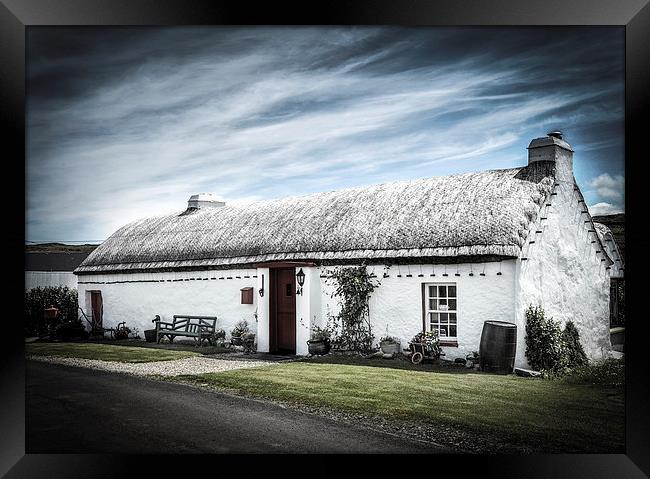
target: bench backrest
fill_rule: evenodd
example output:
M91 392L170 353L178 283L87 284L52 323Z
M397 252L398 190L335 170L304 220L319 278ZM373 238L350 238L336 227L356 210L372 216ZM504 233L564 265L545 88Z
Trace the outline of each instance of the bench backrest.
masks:
M197 332L202 331L210 333L215 333L217 317L205 316L173 315L173 323L172 330L178 331Z

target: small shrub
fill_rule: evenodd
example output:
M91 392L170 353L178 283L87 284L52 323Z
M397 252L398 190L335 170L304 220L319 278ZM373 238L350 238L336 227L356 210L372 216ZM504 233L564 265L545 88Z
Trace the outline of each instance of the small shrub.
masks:
M225 339L226 335L226 331L224 329L220 328L216 329L213 335L214 340L219 339Z
M567 367L567 358L565 345L563 338L562 330L559 323L551 318L546 318L543 308L530 306L526 311L526 335L525 339L526 347L525 355L531 367L539 371L556 373L561 371Z
M310 336L310 340L315 341L331 341L332 332L329 327L322 328L316 325L315 324L312 328Z
M83 324L78 319L73 321L67 321L60 324L55 327L55 334L56 338L64 340L75 339L84 339L88 337L88 334Z
M245 334L249 332L249 328L248 324L246 320L240 320L231 331L231 337L240 337Z
M396 344L400 342L399 338L394 337L389 335L387 335L380 338L380 343L387 342L387 343Z
M579 333L572 321L568 321L565 325L565 327L562 333L562 338L564 345L567 365L571 367L575 367L584 365L588 363L587 357L580 342Z
M625 382L625 368L623 359L608 359L579 366L570 370L562 380L571 384L584 384L605 386L612 387L622 387Z
M41 336L47 333L49 324L54 327L67 321L74 321L78 319L78 294L76 289L69 288L65 286L57 287L38 287L25 291L25 336L32 336L37 335ZM54 306L60 310L60 316L49 323L44 317L44 310L51 305Z

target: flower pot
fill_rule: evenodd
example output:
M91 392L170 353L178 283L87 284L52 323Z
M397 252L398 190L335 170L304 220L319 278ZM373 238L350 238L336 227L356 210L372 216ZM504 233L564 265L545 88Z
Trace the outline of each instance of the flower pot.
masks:
M150 329L148 330L144 330L144 334L146 342L155 342L156 340L156 330L154 329Z
M242 338L239 336L232 336L231 339L231 344L235 346L241 346L242 344Z
M310 354L315 355L322 355L327 354L330 350L331 346L329 341L325 340L308 340L308 350Z
M381 351L385 354L398 354L401 350L401 346L399 342L397 343L385 341L384 341L380 343L380 347Z

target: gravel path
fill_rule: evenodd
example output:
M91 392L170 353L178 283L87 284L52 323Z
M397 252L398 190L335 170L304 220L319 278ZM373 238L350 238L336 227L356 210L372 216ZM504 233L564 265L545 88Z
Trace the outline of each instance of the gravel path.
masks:
M68 358L49 356L31 356L27 359L56 363L71 366L82 367L143 376L151 375L172 376L209 373L279 364L275 362L245 359L238 360L211 358L203 356L186 358L177 360L160 361L141 363L128 363L90 359Z

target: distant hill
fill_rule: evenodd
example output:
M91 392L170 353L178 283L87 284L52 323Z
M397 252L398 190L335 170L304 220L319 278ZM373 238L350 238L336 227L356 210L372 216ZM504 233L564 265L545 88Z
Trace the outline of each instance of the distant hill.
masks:
M601 223L608 227L611 231L614 239L619 249L624 261L625 261L625 227L624 212L619 214L596 216L592 217L595 222Z
M51 253L90 253L100 245L94 244L73 245L58 243L43 243L41 244L31 244L25 246L25 252L30 253L38 252Z

